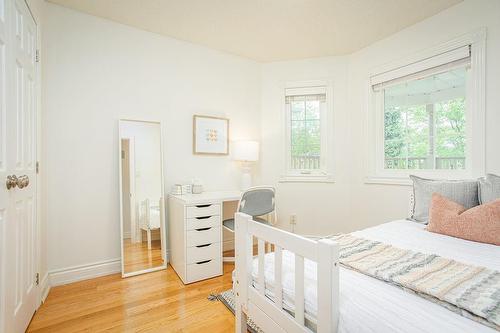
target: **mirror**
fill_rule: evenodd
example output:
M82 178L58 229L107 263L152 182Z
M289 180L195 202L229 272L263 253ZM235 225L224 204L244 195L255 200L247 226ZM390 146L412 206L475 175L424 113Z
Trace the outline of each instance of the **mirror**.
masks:
M157 122L130 120L119 120L119 153L121 228L121 246L122 276L125 277L158 270L166 268L165 232L162 152L161 141L161 124Z

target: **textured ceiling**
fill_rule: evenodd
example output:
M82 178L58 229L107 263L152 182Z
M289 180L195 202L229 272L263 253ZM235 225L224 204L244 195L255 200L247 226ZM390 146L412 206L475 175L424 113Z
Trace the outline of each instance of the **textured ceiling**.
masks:
M418 22L462 1L463 0L47 0L50 2L138 28L264 62L346 54L356 51Z

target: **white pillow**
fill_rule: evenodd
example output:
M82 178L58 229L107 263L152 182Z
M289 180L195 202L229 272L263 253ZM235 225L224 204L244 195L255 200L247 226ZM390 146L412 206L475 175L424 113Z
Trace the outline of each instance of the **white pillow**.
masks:
M459 203L467 209L479 205L478 194L478 180L439 180L427 179L411 175L410 176L413 182L413 208L410 216L410 220L423 223L427 223L429 213L429 209L433 193L438 193L455 202Z

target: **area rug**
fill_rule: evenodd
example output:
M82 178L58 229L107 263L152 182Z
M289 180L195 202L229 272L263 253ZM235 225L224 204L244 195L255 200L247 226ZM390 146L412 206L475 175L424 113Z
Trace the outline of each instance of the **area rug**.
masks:
M235 297L232 289L223 292L217 295L217 299L221 301L233 314L234 316L235 310ZM249 332L254 333L265 333L249 318L247 318L247 328Z

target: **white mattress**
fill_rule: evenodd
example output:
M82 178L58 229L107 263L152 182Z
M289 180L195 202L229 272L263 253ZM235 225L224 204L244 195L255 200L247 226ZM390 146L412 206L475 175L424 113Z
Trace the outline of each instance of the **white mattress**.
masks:
M340 309L339 332L438 332L442 333L453 332L496 332L494 330L457 314L437 304L376 279L344 268L340 268ZM431 254L435 254L469 264L500 270L500 246L477 243L428 232L424 229L424 225L404 220L400 220L355 232L356 236L379 241L398 247ZM317 305L316 274L316 264L306 259L305 264L305 301L306 319L314 325L316 321ZM285 309L293 310L294 288L294 257L292 253L283 251L283 292ZM274 254L267 254L265 259L266 291L272 297L274 278ZM256 281L258 264L255 259L253 274Z

